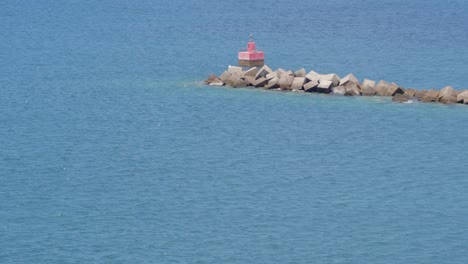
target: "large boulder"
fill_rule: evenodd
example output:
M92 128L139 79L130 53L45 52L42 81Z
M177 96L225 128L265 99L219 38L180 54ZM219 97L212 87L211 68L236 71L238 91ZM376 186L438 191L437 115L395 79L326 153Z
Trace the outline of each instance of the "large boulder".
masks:
M375 87L375 81L371 80L365 79L364 80L361 85L361 92L363 96L373 96L376 94Z
M331 91L331 87L333 86L333 82L329 80L321 80L318 85L316 89L317 89L317 92L322 93L330 93Z
M341 79L339 85L344 85L348 83L349 82L353 82L357 84L359 84L359 80L351 73L345 76L345 77Z
M422 100L427 93L429 91L425 90L417 90L414 95L414 97L418 99L418 101L422 101Z
M393 102L403 103L407 103L412 102L413 98L413 97L407 94L396 94L392 99Z
M255 77L259 70L257 67L253 67L248 70L244 72L244 76L248 76L252 77L256 78Z
M458 93L457 98L457 102L459 103L468 104L468 90L464 90L466 91L461 91L463 92Z
M423 102L436 102L438 101L439 91L438 91L434 89L430 89L422 99Z
M317 92L317 87L319 83L318 80L312 80L308 82L303 85L304 91L307 92Z
M394 83L391 83L386 90L386 96L395 96L397 94L404 94L404 89L400 87Z
M296 90L300 90L302 89L305 82L305 77L295 77L293 80L291 87L291 88L293 91Z
M458 93L457 92L454 88L450 86L445 86L439 93L438 100L441 102L446 104L457 103L457 97Z
M340 82L340 78L337 74L333 73L332 74L328 74L320 75L320 77L319 81L331 81L333 87L334 86L338 86Z
M261 77L266 77L266 75L272 72L273 72L266 64L262 66L258 71L255 76L255 79L259 79Z
M389 83L383 80L380 80L378 84L376 85L375 90L376 91L376 95L381 96L385 96L387 94L387 90L390 85Z
M306 76L306 72L304 68L298 70L294 73L295 77L304 77Z

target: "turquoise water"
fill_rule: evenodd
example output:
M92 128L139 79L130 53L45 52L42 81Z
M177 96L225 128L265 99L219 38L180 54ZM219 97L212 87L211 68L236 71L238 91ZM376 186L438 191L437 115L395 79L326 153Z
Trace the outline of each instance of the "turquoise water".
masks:
M267 63L273 68L297 69L303 67L321 72L335 72L342 76L352 71L358 78L385 79L406 87L439 88L449 85L464 90L468 62L466 1L300 1L292 2L210 1L140 1L133 3L118 1L72 1L68 3L3 1L0 5L0 85L0 236L0 263L398 263L466 263L468 259L468 148L468 107L431 104L394 104L387 98L357 98L208 87L200 83L212 72L219 74L230 64L236 64L236 52L243 47L253 31L259 48L265 51Z

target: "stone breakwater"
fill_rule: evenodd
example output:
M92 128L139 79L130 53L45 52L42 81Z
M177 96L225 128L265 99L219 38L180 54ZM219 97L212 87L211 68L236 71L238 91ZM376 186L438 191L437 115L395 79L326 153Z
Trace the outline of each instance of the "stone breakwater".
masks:
M342 78L333 73L329 74L320 74L312 70L308 74L304 68L298 70L294 72L290 70L287 71L280 68L274 71L266 65L259 67L255 67L245 70L241 67L235 66L231 66L218 77L214 74L210 75L204 83L214 86L230 86L235 88L242 87L250 87L286 91L319 93L348 96L391 96L393 101L402 103L411 102L415 100L425 102L437 102L447 104L468 104L468 90L457 91L452 86L447 86L439 90L434 89L424 90L409 88L407 89L396 84L381 80L377 82L373 80L365 79L361 82L351 73Z

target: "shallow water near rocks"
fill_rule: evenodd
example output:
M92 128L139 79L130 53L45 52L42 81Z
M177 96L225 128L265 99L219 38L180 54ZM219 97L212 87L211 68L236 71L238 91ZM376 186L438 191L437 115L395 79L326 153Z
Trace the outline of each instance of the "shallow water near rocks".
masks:
M440 89L448 84L463 90L468 61L466 12L468 5L465 1L359 1L298 1L294 7L289 1L264 2L238 1L169 2L153 1L116 1L81 1L67 4L2 2L0 10L1 35L0 94L1 119L0 126L0 263L350 263L463 263L467 262L468 178L468 106L426 103L397 104L385 97L364 97L356 98L205 86L200 82L212 72L219 74L236 61L236 52L244 47L254 24L257 46L265 52L268 65L274 68L315 70L322 73L335 72L342 76L352 71L358 78L383 79L407 87ZM331 9L340 15L330 16Z

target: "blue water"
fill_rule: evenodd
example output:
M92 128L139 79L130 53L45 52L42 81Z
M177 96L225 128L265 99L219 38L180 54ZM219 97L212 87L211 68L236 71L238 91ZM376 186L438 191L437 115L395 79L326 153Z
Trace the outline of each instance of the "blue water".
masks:
M401 0L361 1L213 1L4 1L0 7L0 263L425 263L468 263L468 107L431 104L394 104L387 98L356 98L208 87L200 82L213 72L219 74L230 64L235 64L237 50L243 49L252 31L259 48L265 51L267 64L273 68L313 70L324 73L335 72L342 76L352 71L358 78L380 79L419 89L438 88L449 85L465 90L468 67L468 2L460 0L444 1Z

